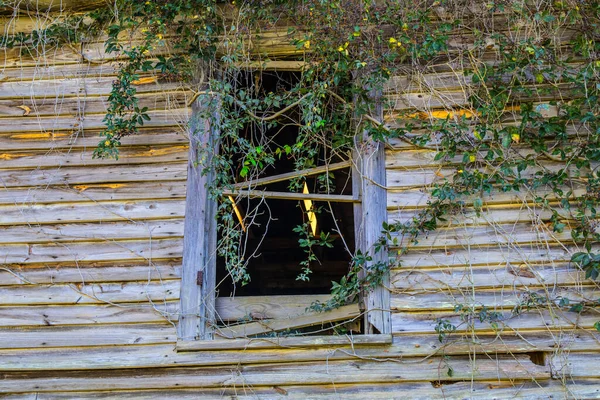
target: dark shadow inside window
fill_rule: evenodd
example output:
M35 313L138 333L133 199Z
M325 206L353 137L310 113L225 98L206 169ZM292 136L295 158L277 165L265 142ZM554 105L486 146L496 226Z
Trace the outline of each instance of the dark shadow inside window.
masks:
M217 290L220 297L235 295L240 296L325 294L331 293L331 281L339 281L348 271L355 245L353 203L313 201L311 210L307 210L307 203L301 200L292 200L239 197L236 205L244 220L245 230L239 243L251 281L244 285L231 281L222 258L217 259ZM329 172L328 184L318 175L259 186L252 189L277 192L318 193L352 195L352 183L350 168ZM305 248L301 247L299 242L304 236L294 229L308 222L308 211L314 211L316 218L316 229L306 230L307 234L316 240L323 234L329 235L331 247L315 245L311 248L317 260L310 263L311 272L306 280L297 279L302 272L301 264L308 256ZM255 86L260 80L260 90L275 91L280 87L290 88L299 78L297 73L270 73L264 72L258 80L255 75L242 76L239 84L249 85L248 90L256 90ZM270 138L271 150L285 145L294 146L299 134L298 127L291 124L285 127L277 126L260 134ZM295 161L283 154L256 179L295 171ZM341 156L333 157L322 150L315 158L314 167L342 161ZM238 174L243 165L243 154L235 156L234 165L237 181L242 181ZM250 127L245 127L239 134L247 140L253 140L257 132ZM298 120L298 114L290 116L290 120ZM296 108L289 113L299 113Z

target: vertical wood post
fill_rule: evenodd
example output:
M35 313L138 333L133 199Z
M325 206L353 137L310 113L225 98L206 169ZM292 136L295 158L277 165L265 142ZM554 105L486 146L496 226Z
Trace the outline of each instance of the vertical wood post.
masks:
M356 178L353 178L353 189L359 187L363 205L355 207L355 220L355 229L357 241L357 247L372 257L372 261L367 264L367 269L372 265L381 262L388 263L388 251L382 250L375 254L375 245L380 237L383 222L387 222L387 202L385 160L384 144L373 140L369 135L367 130L363 130L357 139L358 151L355 158L356 162L355 171L360 174L360 185L356 185ZM366 310L366 334L378 333L385 334L391 333L391 321L389 284L390 280L389 273L386 273L380 286L369 292L362 295ZM380 91L372 90L369 95L376 105L370 114L379 121L383 121L383 111Z
M192 107L192 116L189 126L190 146L189 153L183 251L183 259L180 304L180 315L178 327L178 336L180 340L212 339L212 329L215 317L216 249L217 230L216 221L216 201L210 198L207 186L214 181L215 173L211 167L214 154L218 152L218 133L208 117L209 113L216 120L218 116L217 100L209 95L199 97Z

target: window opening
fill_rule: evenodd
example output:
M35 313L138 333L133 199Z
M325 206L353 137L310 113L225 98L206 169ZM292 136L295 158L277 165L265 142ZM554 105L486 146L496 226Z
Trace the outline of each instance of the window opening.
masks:
M312 295L324 295L319 298L324 300L331 291L333 281L338 281L347 274L355 249L354 226L354 202L350 154L332 154L326 146L316 153L306 174L296 172L296 161L291 150L300 142L298 125L284 122L265 127L248 124L239 130L239 138L268 153L279 152L272 164L253 176L247 185L243 170L249 167L248 155L242 152L232 154L232 174L237 182L232 190L225 191L218 208L235 225L239 235L234 245L217 252L216 294L218 298L248 299L252 296L301 296L308 301ZM289 88L300 79L298 73L282 73L242 74L238 83L245 84L249 93L270 92ZM332 323L310 328L295 327L292 334L316 331L320 334L351 330L357 334L360 330L360 318L354 318L351 324ZM228 257L235 258L244 265L245 276L241 277L227 268ZM298 108L288 110L289 121L299 121ZM221 244L228 231L222 228L218 232L217 243ZM221 144L222 152L228 146L236 146L225 138ZM225 326L236 322L219 320L217 315L217 323ZM248 321L254 317L248 314Z

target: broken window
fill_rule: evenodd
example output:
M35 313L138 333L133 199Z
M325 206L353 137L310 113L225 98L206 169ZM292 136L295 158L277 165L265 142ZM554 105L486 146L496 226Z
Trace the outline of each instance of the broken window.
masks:
M186 222L186 244L188 240L188 225L196 230L191 234L203 243L199 251L184 247L184 265L180 325L180 338L184 339L220 337L226 338L316 334L361 333L366 305L355 299L354 303L326 312L311 311L310 306L315 302L324 302L329 298L333 282L338 282L348 273L353 255L357 249L355 232L361 229L363 208L360 203L361 179L350 151L332 151L330 146L317 147L310 159L298 160L293 149L311 138L302 137L298 125L300 108L295 106L279 117L284 121L277 124L259 122L242 125L236 137L222 137L218 147L209 137L211 127L203 126L206 132L197 139L206 146L220 149L222 159L227 159L233 182L220 189L220 198L212 203L204 192L200 197L202 212L190 204L190 190L204 190L214 176L207 175L191 177L203 182L191 183L188 176L188 210L197 223ZM243 73L239 81L254 95L260 95L259 91L278 91L282 85L287 90L299 77L298 73L274 73ZM261 153L274 157L268 162L260 163ZM219 228L214 222L216 213L220 215ZM190 272L189 268L197 268L197 276ZM195 257L200 263L190 264ZM196 288L189 281L195 278ZM247 146L238 146L243 141Z

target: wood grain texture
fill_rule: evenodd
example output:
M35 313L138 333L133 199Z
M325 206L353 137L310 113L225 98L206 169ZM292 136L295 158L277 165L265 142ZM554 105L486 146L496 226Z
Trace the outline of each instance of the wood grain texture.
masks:
M297 316L288 316L284 318L266 320L262 321L244 323L237 325L216 328L215 335L227 338L237 338L292 329L296 329L309 326L326 324L329 322L334 322L353 319L359 316L360 312L358 304L346 305L330 311L320 312L307 312Z
M0 80L7 82L23 82L33 80L44 80L74 78L88 78L97 77L116 76L119 70L119 63L113 63L93 64L85 63L58 65L46 64L27 67L11 68L3 68L0 72ZM21 18L15 21L22 21Z
M0 205L25 206L39 204L82 203L102 201L117 201L159 199L185 199L186 184L184 180L178 181L152 182L108 183L73 185L65 184L61 185L23 188L0 188Z
M6 81L0 82L0 99L17 99L42 98L51 98L60 103L60 99L65 97L76 96L90 97L93 96L108 96L112 89L112 85L114 77L103 77L67 78L39 79L28 81ZM176 82L160 82L158 76L154 76L155 82L147 84L134 85L136 92L140 94L156 92L164 92L181 90L185 89L182 83Z
M109 105L107 96L87 96L83 94L77 97L48 96L37 98L29 97L13 99L0 99L0 124L5 123L4 119L11 119L18 118L33 121L37 118L60 117L66 118L74 116L89 118L94 115L105 114ZM157 110L161 111L181 109L187 107L188 102L192 96L192 92L179 90L174 92L161 92L153 94L143 93L138 96L138 104L140 108L146 107L150 110ZM26 113L24 109L18 107L26 107L30 110ZM41 122L47 124L47 120ZM42 124L41 128L47 126Z
M414 209L419 208L421 209L426 207L427 203L432 197L429 188L422 188L391 190L387 190L387 205L389 213L396 210ZM525 203L532 204L537 196L544 196L550 201L554 201L558 198L552 192L551 188L541 187L535 193L521 192L502 192L498 189L489 194L484 194L480 197L484 206L497 205L515 205ZM582 196L585 192L584 184L573 182L573 186L569 188L565 187L563 191L573 190L573 196ZM475 196L466 196L462 199L468 207L472 205Z
M116 398L130 400L152 400L157 399L174 400L221 399L225 397L243 400L267 399L312 400L328 400L332 398L340 398L350 400L386 400L404 398L406 393L410 393L411 399L420 400L436 400L477 398L483 400L509 399L534 400L569 397L590 399L600 397L600 390L595 379L570 381L567 387L560 381L537 380L533 382L525 380L508 383L492 380L485 382L453 382L438 384L416 382L386 383L379 383L371 385L357 384L306 385L256 386L249 388L230 388L208 389L204 388L182 389L170 388L166 390L75 392L29 393L30 396L40 400L62 400L75 398L99 400ZM6 400L23 399L23 394L5 395Z
M519 264L515 265L498 263L501 265L487 267L453 266L445 268L421 270L417 269L393 269L391 283L393 288L400 292L427 292L431 293L444 292L451 290L479 290L488 288L521 289L547 287L551 289L563 286L571 286L594 285L591 281L585 280L585 273L576 266L565 263Z
M71 185L117 183L142 182L171 181L184 179L186 175L185 163L170 163L158 165L117 165L107 166L103 168L69 167L31 170L0 170L0 179L3 183L5 188L18 187L60 185L70 184Z
M215 324L216 249L217 235L216 214L217 210L216 201L209 196L208 189L215 176L215 171L211 168L204 170L218 152L218 130L205 115L210 115L218 122L217 99L210 96L201 96L193 106L193 113L189 128L190 146L187 170L187 195L186 199L181 290L180 303L181 314L178 329L178 337L182 340L209 340L213 337L212 328Z
M21 307L11 306L0 308L0 327L10 328L9 327L20 328L41 326L117 324L119 326L126 324L155 323L164 323L177 321L177 303L165 303L159 302L155 304L128 304L116 306L108 305L49 306L25 306ZM18 351L15 355L19 355Z
M534 204L517 204L497 206L484 206L478 211L471 207L467 207L451 212L444 216L445 221L440 221L437 225L441 228L461 228L479 226L498 226L499 230L504 230L503 225L512 224L521 224L528 223L532 228L536 225L549 224L552 217L552 211ZM397 209L388 213L389 223L406 223L410 221L414 218L419 218L419 213L423 210L410 210ZM555 203L550 205L564 223L568 226L575 226L575 218L579 211L578 207L573 207L567 210Z
M71 305L80 304L141 303L150 301L161 302L179 299L180 280L164 280L162 281L125 283L121 282L88 284L84 283L40 285L23 285L3 287L0 296L0 306L13 306L41 305L45 304L52 305L58 305L67 304Z
M73 243L79 241L89 242L94 241L100 243L108 241L125 240L142 240L150 238L156 239L183 238L183 219L165 220L128 221L124 222L104 222L54 225L39 225L35 223L29 223L25 225L0 226L0 244L19 243L29 244L40 243Z
M79 132L83 130L100 130L104 128L104 115L100 114L93 114L85 116L78 115L64 116L54 116L34 118L6 118L0 119L0 134L11 133L31 132L44 133L51 133L56 131ZM188 108L180 108L180 109L148 111L148 115L151 119L145 122L144 126L149 128L164 127L183 126L187 123L188 113ZM52 135L48 134L48 138L52 141Z
M532 309L517 316L513 316L511 312L503 312L502 317L498 322L498 328L494 328L488 320L481 321L474 317L473 326L469 327L467 323L461 319L459 313L453 312L397 312L392 314L392 322L395 334L411 335L430 334L436 333L435 328L438 319L444 319L456 326L459 333L493 333L499 331L513 331L522 332L549 329L558 330L562 329L575 331L579 329L586 329L591 330L600 317L600 312L594 310L580 314L560 309L544 305Z
M100 245L96 242L86 242L43 244L20 244L0 245L0 252L4 264L47 264L107 261L121 261L130 260L151 262L155 260L178 258L182 256L183 239L160 239L154 240L147 238L146 240L114 242L108 240Z
M557 246L551 243L547 245L531 244L501 247L497 246L482 246L477 248L477 257L472 257L472 250L463 248L449 249L414 250L403 255L398 261L402 267L411 268L443 267L452 266L497 266L518 265L533 263L545 263L550 266L559 263L563 265L569 261L573 253L584 250L576 246ZM597 251L598 246L594 246L592 251Z
M484 307L499 311L511 311L518 306L527 307L527 302L532 298L547 298L549 305L545 308L553 308L559 304L562 299L567 298L573 305L579 302L594 303L600 296L600 289L593 287L546 287L541 289L531 288L522 288L518 289L502 288L495 290L478 290L474 293L468 289L434 293L427 291L418 292L412 291L396 291L392 297L391 304L392 310L403 311L451 311L460 305L480 310ZM567 309L570 307L562 307Z
M418 243L411 244L403 243L414 249L429 248L446 249L488 246L514 246L519 247L528 245L543 247L549 244L556 244L560 243L569 244L574 243L571 234L571 229L566 229L562 232L554 232L551 226L542 222L538 222L534 224L523 223L503 224L493 224L478 226L462 226L438 229L418 238Z
M75 130L64 132L50 132L42 130L39 127L32 132L5 134L0 134L0 151L5 151L9 150L16 151L46 150L67 149L91 149L95 148L101 139L99 133L102 128L98 127L96 130L86 131ZM162 127L164 128L145 129L147 128L140 129L138 134L123 138L122 142L122 146L134 145L155 145L172 144L187 145L188 139L181 129L177 127Z
M119 159L101 159L93 157L93 150L79 151L64 150L44 151L24 151L4 152L0 153L0 157L3 169L30 169L69 166L90 166L101 167L111 165L146 164L178 162L186 162L188 148L184 145L176 145L174 146L153 146L135 147L131 148L123 147L119 148Z
M570 354L568 355L560 353L559 354L555 354L550 357L549 364L552 371L552 375L554 379L564 379L568 380L577 379L598 379L600 376L600 372L594 366L595 360L597 360L597 354Z
M362 214L354 217L355 225L355 237L356 247L364 254L370 256L370 260L365 264L362 276L369 273L369 269L388 260L387 248L383 248L378 251L374 251L380 238L382 225L388 221L386 206L386 183L385 152L383 143L375 141L371 136L370 132L365 130L354 139L359 141L358 148L355 153L356 171L360 174L352 179L358 180L353 185L353 190L360 190L353 195L361 197L362 203L360 207L355 208L355 212L359 212ZM389 306L390 302L389 283L389 274L387 270L381 277L381 283L369 291L363 291L362 298L366 312L366 319L365 330L367 334L376 333L387 334L391 333L391 327ZM378 90L371 90L368 95L374 103L371 113L377 121L383 121L382 93Z
M438 167L426 165L416 170L410 170L388 169L386 174L387 178L387 184L389 188L415 188L443 182L445 179L450 178L456 173L456 168L448 167ZM566 166L562 163L553 161L549 162L541 160L535 167L529 167L519 173L515 167L512 172L517 176L521 178L535 178L535 174L543 169L547 172L558 172L564 170L565 173L573 177L584 176L591 171L583 166L580 170L573 165ZM595 168L599 165L595 162L591 164ZM487 171L488 166L481 171Z
M74 283L96 283L142 281L142 282L179 279L181 274L180 260L177 261L145 264L110 262L101 264L98 266L81 263L77 265L73 262L55 266L40 265L36 266L26 265L1 265L0 270L0 286L22 285Z
M228 351L237 350L260 349L276 349L281 348L285 349L298 348L323 347L338 347L346 345L351 346L368 346L388 344L392 344L392 336L378 334L372 335L364 334L366 335L347 336L309 336L262 338L222 339L215 339L208 341L182 341L178 342L176 348L178 352L185 351L197 351L220 350Z
M171 343L176 342L176 331L174 326L168 323L160 324L137 324L119 326L113 325L53 327L52 326L29 328L0 328L0 349L15 349L69 347L113 346L124 345L141 345Z
M15 225L24 224L29 225L46 224L57 223L61 224L96 221L100 222L123 221L130 221L146 219L183 218L185 201L178 199L174 200L157 200L86 203L29 205L7 206L0 206L0 212L3 217L0 223L0 233L4 230L7 234L12 229L17 229ZM76 225L72 225L64 230L66 236L76 235ZM57 236L61 237L61 226L54 230ZM151 231L149 230L145 236L151 237ZM110 237L110 233L105 231L106 237ZM9 236L0 240L10 240ZM51 234L52 228L46 231ZM147 226L151 228L152 224Z
M80 390L85 386L87 390L94 390L103 377L105 389L147 389L186 386L216 387L242 384L259 385L352 383L398 382L420 380L441 380L458 381L462 380L517 379L548 379L550 375L549 368L533 364L527 356L481 358L475 361L462 357L453 359L456 375L452 377L447 376L445 367L440 358L433 358L433 362L411 360L404 362L398 360L374 362L355 359L350 362L332 360L328 363L318 362L302 362L300 355L296 363L270 363L245 365L240 369L231 366L219 367L208 367L224 362L222 355L212 359L206 352L193 352L175 353L170 345L138 346L102 349L81 349L78 355L73 349L52 349L23 352L24 357L18 359L15 353L7 350L1 352L3 362L0 366L1 371L88 370L98 370L111 364L116 370L112 372L106 371L99 377L89 373L78 378L68 376L74 373L62 373L63 378L47 380L45 384L39 381L41 391L50 391L60 384L73 390ZM143 365L158 367L205 366L201 369L170 368L161 370L151 369L133 371L132 377L115 368L138 368ZM6 374L0 391L5 393L18 388L7 383ZM237 355L225 354L229 357L243 358L253 352L247 351ZM310 354L299 350L288 350L287 353ZM475 363L476 368L471 368L471 363Z
M315 295L291 296L282 295L278 296L252 296L216 297L216 319L219 321L234 321L243 320L248 318L255 319L276 319L289 318L305 314L308 307L315 301L325 302L331 297L328 295Z

